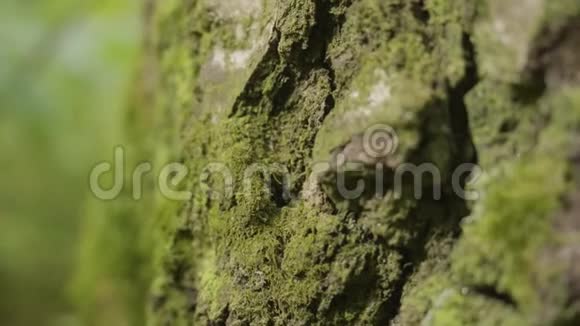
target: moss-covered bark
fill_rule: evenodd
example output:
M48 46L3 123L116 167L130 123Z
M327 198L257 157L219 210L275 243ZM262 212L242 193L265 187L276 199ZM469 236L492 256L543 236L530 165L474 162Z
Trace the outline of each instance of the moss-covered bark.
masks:
M155 201L152 284L147 306L150 325L573 325L580 323L580 216L578 138L580 127L580 5L578 1L524 0L518 1L408 0L173 0L156 2L151 13L151 45L146 71L156 77L154 105L136 111L155 140L158 163L174 160L185 162L191 173L182 188L194 192L191 200L181 202ZM356 200L341 200L321 175L312 176L314 163L331 161L338 148L344 150L366 130L376 124L390 125L399 135L399 148L385 168L387 174L403 163L432 163L442 172L442 198L414 198L412 183L404 184L400 196L367 194ZM463 163L479 163L486 175L471 186L482 194L478 200L467 202L452 192L451 174ZM287 172L290 176L289 196L282 196L282 181L263 191L264 174L244 175L254 163L267 164L275 178ZM235 184L231 198L210 195L225 181L216 174L204 174L212 163L222 163L231 171ZM333 164L323 175L339 174Z

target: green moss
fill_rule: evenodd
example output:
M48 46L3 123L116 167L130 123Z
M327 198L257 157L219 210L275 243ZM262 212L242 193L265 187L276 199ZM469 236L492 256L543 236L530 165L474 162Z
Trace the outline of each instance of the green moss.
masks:
M491 168L500 161L508 160L528 152L535 146L543 117L537 105L527 104L521 101L513 101L514 97L518 96L510 85L505 84L490 80L484 80L475 87L468 95L466 101L468 109L471 130L475 144L479 153L479 164L486 169Z
M500 303L477 296L467 297L458 290L454 289L450 289L440 294L435 303L435 308L431 314L427 315L421 324L430 325L454 325L486 325L484 326L498 325L507 326L526 325L527 323L519 314L512 309Z
M572 0L564 1L524 1L520 2L491 0L481 4L482 9L474 35L477 42L480 55L478 59L482 74L492 79L516 84L529 79L534 69L538 65L537 61L544 45L558 35L572 20L577 18L580 11L577 1Z
M551 238L551 221L550 216L559 206L559 196L566 189L563 177L564 165L561 160L530 156L527 162L513 165L506 174L503 174L485 190L484 198L476 212L475 220L466 225L464 239L459 245L456 254L455 266L466 282L477 285L496 285L500 291L510 293L516 301L524 305L533 305L536 300L530 271L534 270L538 252Z
M218 35L229 28L227 22L213 27L207 36L176 44L161 53L168 58L163 74L175 78L185 69L199 74L168 81L161 108L180 99L174 111L179 116L193 104L200 112L188 126L187 139L194 145L185 147L193 156L191 170L199 172L205 163L215 160L227 166L237 182L232 199L204 200L203 192L196 192L193 200L194 216L184 216L164 237L183 248L183 254L173 245L161 255L170 263L158 271L166 281L159 294L168 300L158 313L162 320L184 321L187 314L172 318L170 313L187 309L182 288L186 284L193 286L198 294L192 319L200 322L225 318L257 323L302 323L328 320L338 323L373 323L389 316L384 312L389 302L397 300L397 288L403 277L404 258L399 251L388 247L376 247L366 239L373 234L401 234L393 244L403 245L419 237L421 232L411 230L413 223L381 222L383 215L359 224L351 217L327 214L326 207L297 202L288 207L279 208L263 185L265 175L255 174L245 185L241 182L248 167L255 163L282 163L290 174L295 194L300 192L308 174L313 141L334 144L317 146L312 159L327 158L327 152L347 135L363 131L371 121L386 122L399 126L406 157L417 148L422 136L422 122L432 109L428 102L444 94L430 86L438 74L436 62L444 57L453 61L445 75L456 81L464 67L460 34L448 35L444 26L460 18L460 14L435 21L440 26L441 52L431 55L431 49L423 41L427 27L412 14L410 5L396 10L397 0L390 4L368 1L348 7L340 2L327 8L310 1L293 1L279 8L276 29L279 35L264 33L264 49L241 79L214 66L216 44L222 46L217 53L227 58L235 43L228 32ZM394 35L392 42L371 54L360 51L355 56L368 59L359 72L354 56L345 67L328 67L324 61L338 62L367 27L384 28L384 13L378 16L377 7L400 15L387 16L394 21L392 32L399 28L410 31ZM376 92L393 89L394 99L386 109L381 102L369 119L335 123L364 103L361 99L373 98ZM433 147L425 146L426 156L448 166L449 136L444 130L432 129ZM356 74L351 89L362 95L358 99L345 94L341 84ZM343 33L328 23L340 22L340 16L351 12ZM178 236L192 227L190 223L198 223L202 229L191 233L193 238ZM213 121L214 128L206 134L192 132ZM338 98L351 100L345 101L326 118ZM220 184L224 179L212 176L208 181L209 186ZM191 99L187 93L197 86L201 95ZM184 49L192 46L197 50L189 59ZM378 231L381 223L388 225L389 231ZM404 221L407 213L402 209L400 219ZM194 207L200 205L210 206L207 210ZM204 146L205 152L198 150L196 146ZM322 35L332 30L338 34ZM211 24L196 23L204 28ZM443 52L448 47L454 54Z
M563 153L573 125L560 108L577 107L578 100L555 92L545 94L520 79L523 68L516 60L531 48L541 21L532 11L530 25L513 31L520 42L496 48L498 35L488 33L494 19L512 19L513 5L490 1L481 6L478 25L472 26L476 7L458 0L412 1L395 0L333 1L294 0L283 3L263 1L261 13L239 0L230 5L241 10L227 11L226 1L165 2L156 12L159 87L152 117L158 130L156 161L183 160L190 169L190 178L181 186L194 194L189 202L173 203L157 198L155 204L156 254L150 313L152 325L243 324L272 325L385 324L396 321L404 325L520 324L541 307L536 275L551 275L537 261L539 251L555 242L551 219L560 206L560 196L568 190L565 177L568 166ZM443 174L443 200L413 198L411 185L406 183L402 199L363 197L356 208L333 201L329 190L316 179L309 179L313 163L329 161L334 150L377 124L389 124L399 136L399 147L394 156L399 164L433 162ZM467 203L453 196L447 180L456 165L474 159L467 153L473 136L480 161L489 174L485 183L476 185L484 194L461 234L458 222L469 213ZM231 197L212 197L209 190L225 193L227 176L214 172L199 180L209 164L217 164L229 172L235 184ZM465 97L476 79L468 36L474 35L483 80ZM289 174L291 199L281 196L281 174ZM245 175L257 162L268 169ZM277 181L268 188L264 183L271 175ZM499 299L478 289L494 290Z

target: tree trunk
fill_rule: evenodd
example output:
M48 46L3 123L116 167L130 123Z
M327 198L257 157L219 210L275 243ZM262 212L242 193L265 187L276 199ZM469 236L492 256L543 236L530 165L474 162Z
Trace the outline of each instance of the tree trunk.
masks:
M153 265L150 296L133 301L145 305L150 325L574 325L580 323L580 142L580 4L575 0L498 0L476 1L454 0L178 0L154 2L149 13L148 54L143 74L157 82L139 86L153 90L152 101L142 102L134 114L157 149L156 162L182 161L190 171L180 188L192 193L191 199L179 201L156 199L152 227L130 225L142 234L151 234ZM125 275L125 284L148 284ZM365 185L360 195L352 192L361 180ZM126 250L120 260L132 259Z

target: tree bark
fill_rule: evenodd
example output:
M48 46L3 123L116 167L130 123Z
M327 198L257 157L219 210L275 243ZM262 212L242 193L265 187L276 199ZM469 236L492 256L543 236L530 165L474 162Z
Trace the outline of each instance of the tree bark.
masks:
M157 162L181 161L190 169L181 189L193 192L190 200L175 202L156 199L152 227L142 227L138 232L152 235L152 286L145 304L150 325L572 325L580 322L580 194L579 190L580 72L580 6L577 1L523 0L358 0L178 0L156 1L150 11L148 54L143 74L157 81L140 87L153 89L151 102L141 104L134 114L155 143ZM403 166L434 166L442 178L420 178L423 196L416 195L417 184L407 175L396 188L397 173ZM390 132L388 157L367 152L370 132L378 127ZM359 180L367 181L364 193L352 199L339 193L338 177L352 190ZM230 173L233 183L230 197L225 183ZM465 198L457 189L467 187L473 197ZM382 192L373 181L380 172ZM441 197L431 193L433 187L441 189ZM478 179L467 183L468 172Z

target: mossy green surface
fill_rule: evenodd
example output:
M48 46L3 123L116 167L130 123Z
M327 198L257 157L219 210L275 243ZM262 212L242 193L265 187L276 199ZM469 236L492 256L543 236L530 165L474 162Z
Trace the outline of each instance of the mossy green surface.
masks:
M541 77L560 67L529 64L542 41L537 33L561 16L561 8L545 16L546 1L525 1L533 12L510 16L520 2L439 0L427 1L379 0L209 1L158 1L154 21L154 64L158 81L152 113L158 161L178 160L186 163L191 173L181 187L193 192L190 201L173 203L158 198L155 215L154 261L148 323L152 325L542 325L578 321L574 288L548 285L565 270L543 266L550 252L573 248L576 240L562 244L556 224L565 207L562 197L571 192L569 151L580 120L574 79L561 78L547 83ZM312 173L313 164L332 160L331 152L377 124L388 124L399 134L398 163L433 163L442 173L443 198L414 198L407 183L399 199L387 188L387 197L363 197L356 206L342 205ZM452 193L451 174L460 164L479 162L486 176L473 186L481 195L480 199L469 203ZM520 42L497 48L492 38L510 36ZM489 34L499 19L514 35ZM282 197L280 174L288 173L290 198ZM524 16L531 19L512 31L509 26ZM570 11L558 26L572 25ZM235 182L230 195L224 181L230 178ZM580 282L576 275L565 275L568 282ZM571 44L553 45L556 53ZM270 175L275 186L263 188ZM216 168L223 173L208 173L208 167Z

